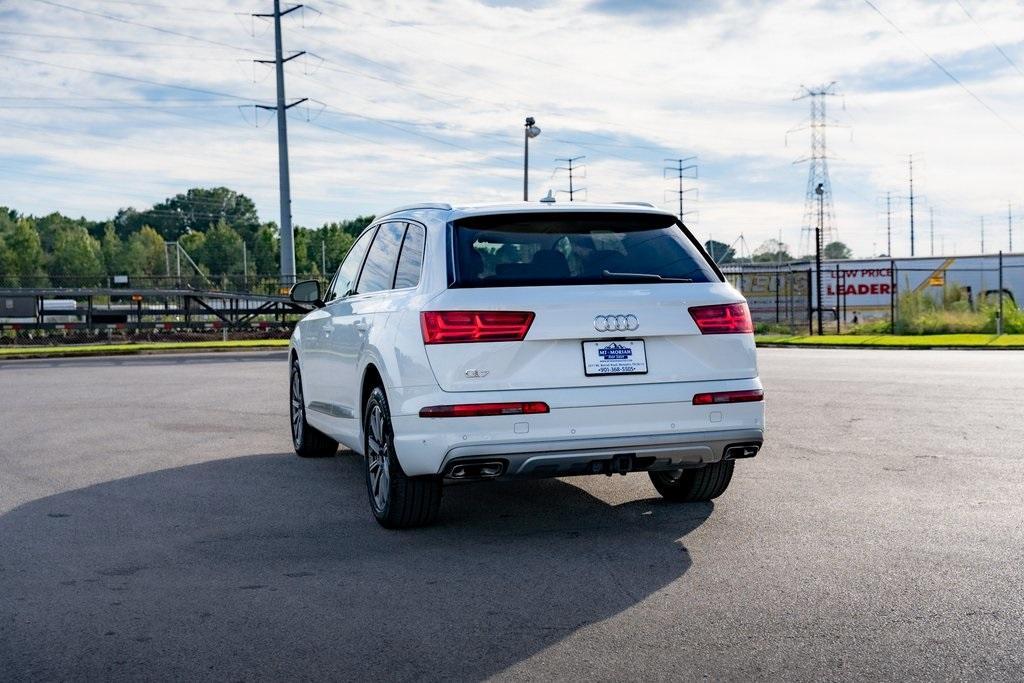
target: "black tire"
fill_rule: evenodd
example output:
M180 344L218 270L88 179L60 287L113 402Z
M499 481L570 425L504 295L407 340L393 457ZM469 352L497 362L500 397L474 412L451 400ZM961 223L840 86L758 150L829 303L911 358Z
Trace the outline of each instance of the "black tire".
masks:
M380 387L374 387L367 402L364 413L364 445L366 482L370 506L376 520L385 528L396 529L429 525L437 519L441 503L442 481L437 476L409 477L404 474L395 454L391 421L386 395Z
M731 480L734 468L734 461L728 460L710 464L698 469L686 469L673 472L649 472L649 476L656 489L665 499L676 502L695 502L708 501L718 497L725 491Z
M289 387L289 401L292 441L296 454L301 457L328 457L334 455L337 451L339 443L308 424L306 420L306 412L299 365L298 360L293 358L291 365Z

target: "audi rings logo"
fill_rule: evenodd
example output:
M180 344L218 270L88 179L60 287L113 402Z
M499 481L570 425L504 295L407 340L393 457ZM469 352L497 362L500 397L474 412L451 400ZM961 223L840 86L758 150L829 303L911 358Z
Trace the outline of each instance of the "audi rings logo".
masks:
M639 328L638 318L632 314L626 315L599 315L594 318L594 328L599 332L606 332L613 331L618 332L633 331Z

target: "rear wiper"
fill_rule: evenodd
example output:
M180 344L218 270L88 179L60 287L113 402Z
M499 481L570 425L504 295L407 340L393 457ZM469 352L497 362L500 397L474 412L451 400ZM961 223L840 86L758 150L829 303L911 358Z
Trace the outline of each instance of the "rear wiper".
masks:
M646 273L628 273L612 272L604 270L602 274L604 278L611 279L634 280L641 280L688 283L692 283L694 281L690 278L672 277L667 277L656 274Z

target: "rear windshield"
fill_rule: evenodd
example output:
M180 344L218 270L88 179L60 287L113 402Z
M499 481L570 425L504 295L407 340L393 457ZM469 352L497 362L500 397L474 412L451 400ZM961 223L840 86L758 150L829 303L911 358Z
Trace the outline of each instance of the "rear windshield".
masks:
M638 213L558 212L470 217L454 222L455 285L467 287L594 284L612 284L628 282L711 282L719 279L682 227L671 216Z

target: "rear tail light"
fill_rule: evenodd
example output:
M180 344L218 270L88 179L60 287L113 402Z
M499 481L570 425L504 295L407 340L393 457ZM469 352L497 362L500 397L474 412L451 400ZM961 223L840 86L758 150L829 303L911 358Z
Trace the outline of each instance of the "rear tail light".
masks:
M419 412L419 416L430 418L517 415L550 413L549 405L542 402L514 402L512 403L490 403L431 406L422 408Z
M533 322L534 312L498 311L426 311L421 313L421 327L424 344L520 341L524 339Z
M695 394L692 401L694 405L703 405L763 401L763 390L759 389L745 390L705 393Z
M753 326L748 307L746 303L702 306L689 308L690 313L702 334L753 333Z

